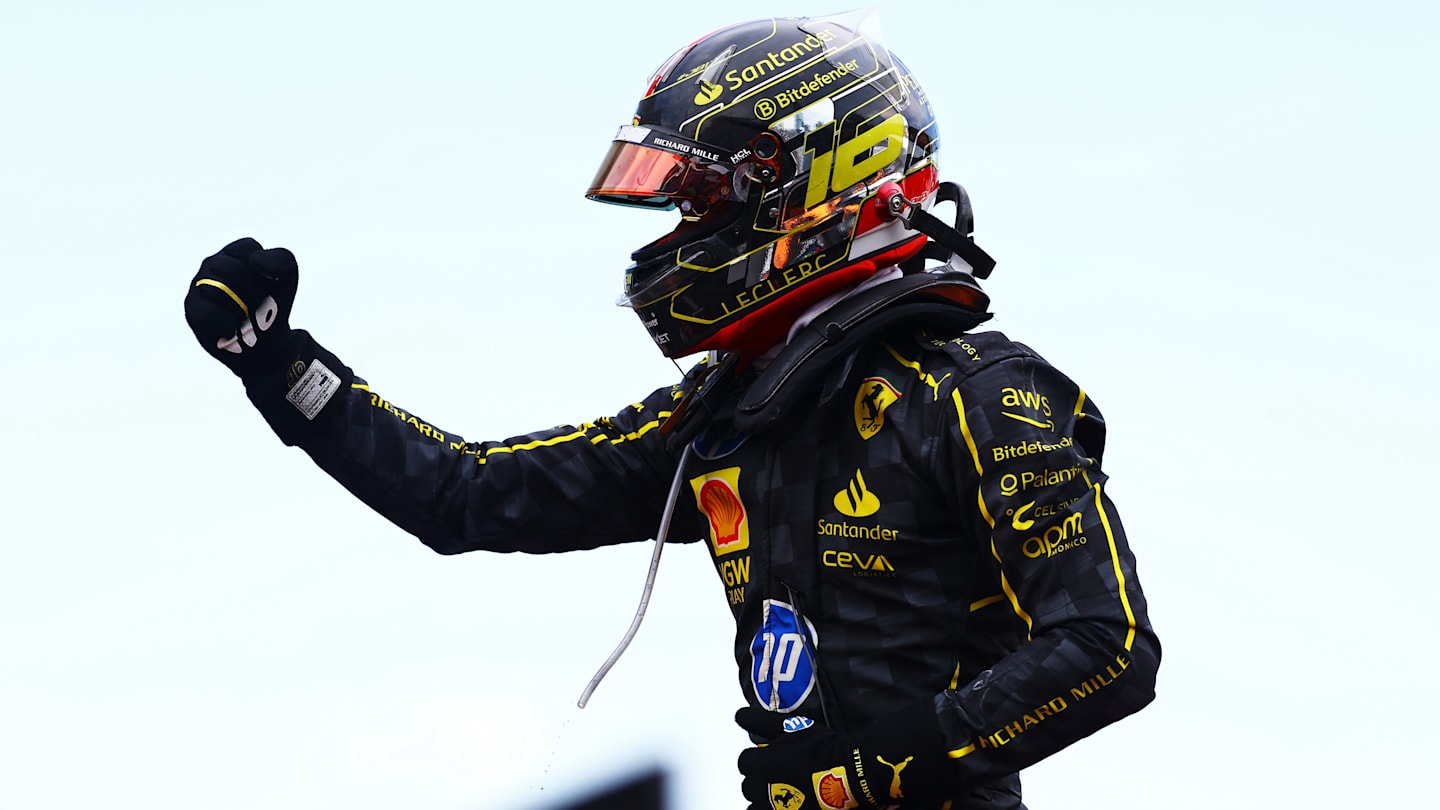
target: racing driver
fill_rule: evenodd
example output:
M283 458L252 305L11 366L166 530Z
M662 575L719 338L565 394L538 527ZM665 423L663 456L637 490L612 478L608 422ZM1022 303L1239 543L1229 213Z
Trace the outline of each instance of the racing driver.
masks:
M587 192L596 201L678 211L678 226L632 254L619 303L634 310L664 356L695 357L682 379L609 416L500 441L469 441L395 407L306 332L289 325L299 275L293 254L241 238L203 261L185 296L185 317L202 346L240 377L249 398L285 444L299 447L358 498L441 555L480 550L549 553L646 540L701 543L711 556L735 622L734 653L745 704L735 717L756 744L739 754L743 796L751 808L1021 808L1019 771L1151 702L1160 655L1131 552L1101 466L1106 424L1087 393L1030 349L980 325L990 317L982 281L995 263L973 240L971 207L964 189L938 178L940 133L922 85L881 42L870 10L827 17L759 19L726 27L679 50L652 75L631 120L620 127Z

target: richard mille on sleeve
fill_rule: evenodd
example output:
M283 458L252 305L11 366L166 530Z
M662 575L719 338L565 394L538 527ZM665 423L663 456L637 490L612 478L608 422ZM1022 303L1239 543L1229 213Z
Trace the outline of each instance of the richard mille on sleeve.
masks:
M937 455L937 477L959 503L973 505L970 529L988 563L990 593L976 594L974 630L993 634L1015 650L975 672L962 659L954 686L937 698L937 709L954 765L966 780L1014 772L1150 703L1161 649L1150 625L1133 558L1101 465L1106 429L1101 413L1083 390L1024 346L1006 346L992 333L976 336L959 357L975 352L977 370L962 377L948 392L950 411L942 420L946 439Z
M359 380L333 398L324 424L299 444L315 463L371 508L442 555L476 550L554 552L649 539L654 536L676 461L656 428L669 415L675 393L666 387L614 415L575 425L563 425L502 440L471 441L397 406Z

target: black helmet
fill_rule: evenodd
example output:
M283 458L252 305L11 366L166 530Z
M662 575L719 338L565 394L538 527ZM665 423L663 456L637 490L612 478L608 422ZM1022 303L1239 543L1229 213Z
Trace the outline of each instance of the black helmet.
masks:
M677 357L703 350L727 350L753 357L783 339L790 324L808 306L831 294L851 288L881 269L915 256L927 239L885 212L875 194L884 183L897 183L908 203L928 207L939 185L936 164L938 133L927 97L905 66L880 43L873 8L830 17L760 19L721 29L680 50L655 72L630 124L621 127L586 196L622 205L681 210L682 220L673 231L634 252L619 303L635 310L666 357Z

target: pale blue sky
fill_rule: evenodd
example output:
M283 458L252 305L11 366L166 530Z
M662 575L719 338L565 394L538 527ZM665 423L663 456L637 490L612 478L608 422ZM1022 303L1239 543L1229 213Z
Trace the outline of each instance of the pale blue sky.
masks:
M242 234L296 251L303 275L294 323L309 329L395 403L471 440L497 438L610 413L677 377L630 312L613 306L629 252L670 227L670 216L590 204L581 195L618 124L627 122L650 71L681 44L741 18L841 10L803 2L685 5L258 2L233 7L143 1L26 4L0 21L0 267L7 282L0 365L7 407L0 443L0 809L538 809L644 765L672 769L677 808L739 808L732 709L739 704L722 586L696 547L667 550L647 625L583 712L574 700L628 625L644 576L649 544L547 558L477 554L442 559L371 513L269 433L231 376L196 347L180 312L185 286L201 258ZM1440 187L1439 16L1431 2L1037 2L880 0L887 41L923 82L940 118L943 174L971 191L981 244L1000 261L989 288L1000 329L1038 349L1088 389L1111 424L1106 463L1166 652L1155 705L1025 773L1033 809L1405 806L1426 795L1437 714L1428 700L1434 659L1421 622L1434 613L1435 398L1436 188Z

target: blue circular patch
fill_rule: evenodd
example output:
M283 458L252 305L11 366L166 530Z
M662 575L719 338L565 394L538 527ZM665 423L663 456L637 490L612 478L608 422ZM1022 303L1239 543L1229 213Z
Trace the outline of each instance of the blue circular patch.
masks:
M788 712L798 707L812 691L816 682L814 662L810 654L817 640L813 628L806 623L807 638L801 634L799 617L789 604L773 600L765 600L763 624L751 642L752 666L752 685L759 704L777 712Z

